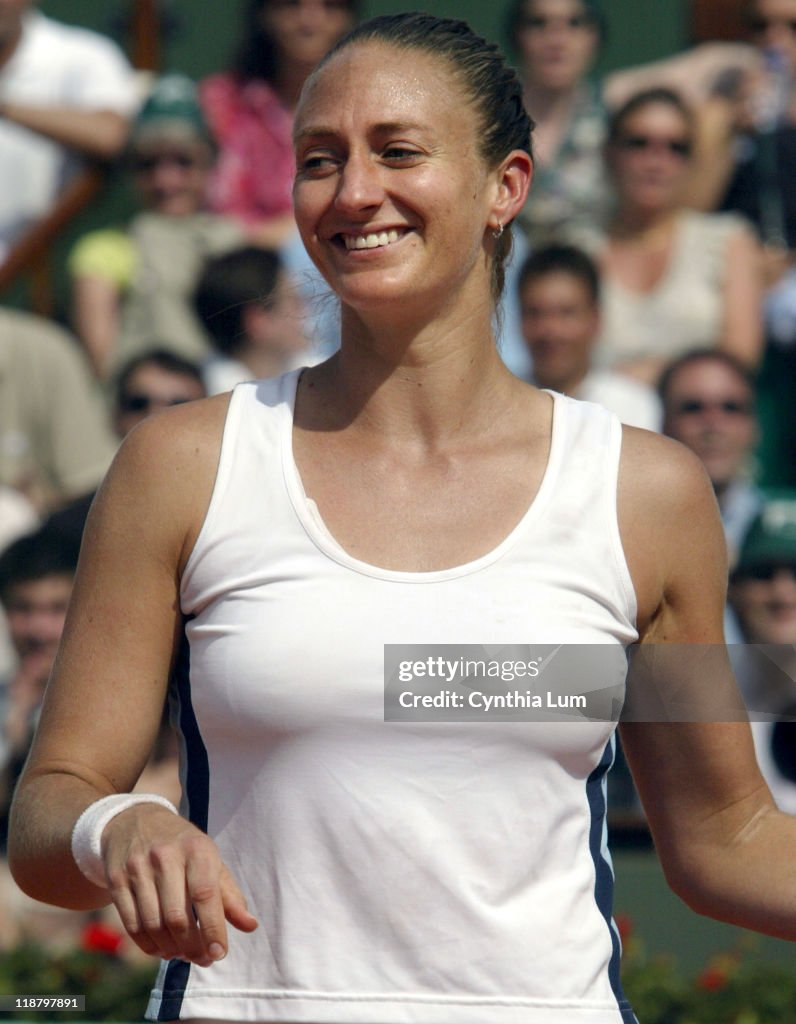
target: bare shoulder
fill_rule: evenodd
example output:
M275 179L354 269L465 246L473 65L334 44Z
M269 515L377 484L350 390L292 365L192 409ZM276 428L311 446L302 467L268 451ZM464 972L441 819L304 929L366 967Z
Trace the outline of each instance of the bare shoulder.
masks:
M682 444L666 437L632 427L624 427L618 491L618 516L623 545L636 590L639 608L639 624L642 630L661 614L663 607L679 604L683 594L695 581L692 577L696 571L714 581L721 595L726 581L726 548L717 505L711 484L699 459Z
M145 420L125 438L97 495L87 526L89 537L99 530L106 534L121 531L134 536L141 530L163 541L175 554L178 564L183 564L200 529L210 501L217 470L230 394L223 394L171 408Z

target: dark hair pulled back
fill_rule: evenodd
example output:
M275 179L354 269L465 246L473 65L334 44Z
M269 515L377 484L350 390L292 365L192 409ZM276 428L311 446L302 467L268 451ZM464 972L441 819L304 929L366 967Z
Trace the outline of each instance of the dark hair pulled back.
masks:
M378 42L403 50L420 50L446 61L463 85L480 121L479 130L480 154L490 167L496 167L512 150L521 150L533 157L531 138L533 123L524 106L522 84L516 72L507 62L499 47L477 35L465 21L416 12L375 17L361 24L337 42L321 61L312 77L339 52L355 44ZM503 292L506 262L511 251L511 232L505 231L496 241L492 273L492 296L497 301Z

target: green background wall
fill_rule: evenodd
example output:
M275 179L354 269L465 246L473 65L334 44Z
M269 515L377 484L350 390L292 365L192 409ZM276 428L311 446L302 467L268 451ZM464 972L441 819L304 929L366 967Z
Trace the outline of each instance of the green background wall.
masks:
M688 0L603 0L609 28L608 40L601 65L608 69L641 62L672 53L686 44ZM239 14L244 0L163 0L163 8L173 22L172 37L168 47L168 67L196 76L206 74L224 64L234 43ZM502 41L502 25L507 3L496 0L420 0L405 2L398 0L365 0L364 13L369 15L421 8L445 16L464 17L484 35ZM120 26L131 7L130 0L42 0L41 9L55 18L119 35Z

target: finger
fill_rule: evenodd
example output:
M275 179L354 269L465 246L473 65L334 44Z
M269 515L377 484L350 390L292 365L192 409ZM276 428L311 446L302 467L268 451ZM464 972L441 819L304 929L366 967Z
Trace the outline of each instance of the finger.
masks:
M206 964L211 962L205 949L186 884L186 866L174 850L152 848L151 857L155 870L155 884L157 889L163 928L168 935L174 951L171 955Z
M220 960L226 955L228 948L224 909L221 894L219 865L216 858L211 858L205 851L198 851L188 859L186 877L188 897L192 905L198 926L203 954L209 962Z
M149 864L143 865L138 858L129 858L127 866L127 871L140 920L141 934L147 936L154 945L156 954L165 959L171 959L177 952L170 934L164 925L158 890Z
M229 870L223 865L221 876L221 892L226 920L239 930L246 932L254 931L258 927L259 921L249 912L246 899Z
M128 935L143 952L149 955L157 955L157 948L154 942L144 933L133 894L126 884L118 884L109 888L109 892L123 926Z

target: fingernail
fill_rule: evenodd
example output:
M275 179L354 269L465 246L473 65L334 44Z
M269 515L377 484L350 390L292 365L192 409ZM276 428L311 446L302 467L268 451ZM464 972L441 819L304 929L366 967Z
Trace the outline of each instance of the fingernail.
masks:
M209 952L214 961L222 960L225 957L226 953L223 947L217 943L212 943L209 947Z

